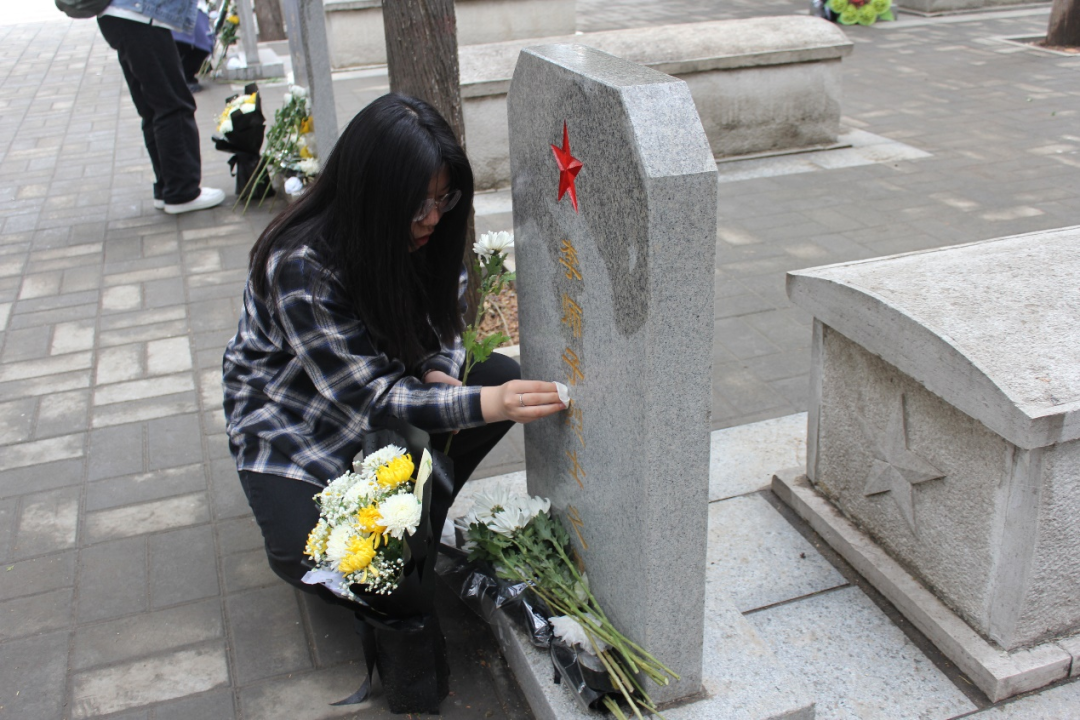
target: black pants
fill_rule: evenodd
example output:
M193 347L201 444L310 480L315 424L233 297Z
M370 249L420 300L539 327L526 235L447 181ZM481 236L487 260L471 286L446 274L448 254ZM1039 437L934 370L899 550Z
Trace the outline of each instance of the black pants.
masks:
M155 174L154 197L170 204L186 203L200 195L201 161L198 130L195 118L196 104L184 77L179 55L170 31L162 27L105 15L98 17L98 24L104 38L116 51L134 104L142 120L143 137Z
M240 471L239 476L250 505L262 532L270 566L282 579L306 592L316 594L329 602L351 607L352 603L339 598L324 587L305 584L301 581L308 568L303 563L306 538L319 519L318 508L313 498L321 489L310 483L274 475ZM454 436L449 453L454 465L455 497L477 466L514 424L508 421L463 430ZM470 386L484 386L499 385L520 377L520 368L515 361L495 352L487 362L474 367L466 384ZM434 533L439 533L449 507L431 509ZM432 449L442 452L448 435L432 435Z

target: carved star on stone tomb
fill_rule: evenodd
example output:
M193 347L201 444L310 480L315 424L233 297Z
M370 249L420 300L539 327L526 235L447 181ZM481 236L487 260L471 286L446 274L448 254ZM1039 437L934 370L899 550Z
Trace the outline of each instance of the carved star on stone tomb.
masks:
M583 166L582 162L571 155L567 124L564 120L563 139L563 144L561 148L553 144L551 146L560 173L558 195L557 202L561 200L568 191L576 213L578 209L578 203L576 195L575 179Z
M901 393L890 415L887 426L883 433L864 421L864 427L874 457L864 490L865 496L889 492L913 532L917 534L914 506L914 486L933 480L944 478L944 474L924 458L908 449L906 426L904 418L904 397Z

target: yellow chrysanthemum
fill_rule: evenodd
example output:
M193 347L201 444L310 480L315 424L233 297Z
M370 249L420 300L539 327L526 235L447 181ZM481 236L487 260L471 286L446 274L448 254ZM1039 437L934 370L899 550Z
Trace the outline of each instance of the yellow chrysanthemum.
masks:
M395 458L376 470L376 475L380 485L387 488L394 488L410 479L414 470L414 466L411 455L407 454L403 456Z
M305 146L301 146L299 152L300 158L308 159L314 157L311 151Z
M379 522L381 515L379 509L375 505L361 508L356 515L356 526L360 529L366 532L372 533L376 532L380 533L385 529Z
M226 17L226 21L234 25L238 25L240 21L238 15L230 15Z
M348 554L339 562L338 570L347 575L367 568L376 553L370 538L354 537L348 543Z
M300 134L305 134L313 132L313 119L310 115L303 120L300 126L299 130Z

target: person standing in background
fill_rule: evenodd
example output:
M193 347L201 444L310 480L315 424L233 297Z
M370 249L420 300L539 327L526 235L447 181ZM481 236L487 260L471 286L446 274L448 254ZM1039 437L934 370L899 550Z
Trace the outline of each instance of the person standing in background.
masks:
M144 140L155 173L154 206L170 214L178 214L215 207L224 200L225 193L217 188L201 188L201 159L198 130L195 118L195 102L184 76L179 54L170 31L194 32L197 13L197 0L114 0L96 19L103 37L117 53L133 102L141 118Z

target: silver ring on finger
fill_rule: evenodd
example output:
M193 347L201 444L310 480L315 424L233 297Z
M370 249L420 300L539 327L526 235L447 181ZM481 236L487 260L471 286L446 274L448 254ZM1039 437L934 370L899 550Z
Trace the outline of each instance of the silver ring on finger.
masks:
M526 405L524 402L523 398L523 394L518 394L519 401L519 405L522 407L526 407Z

